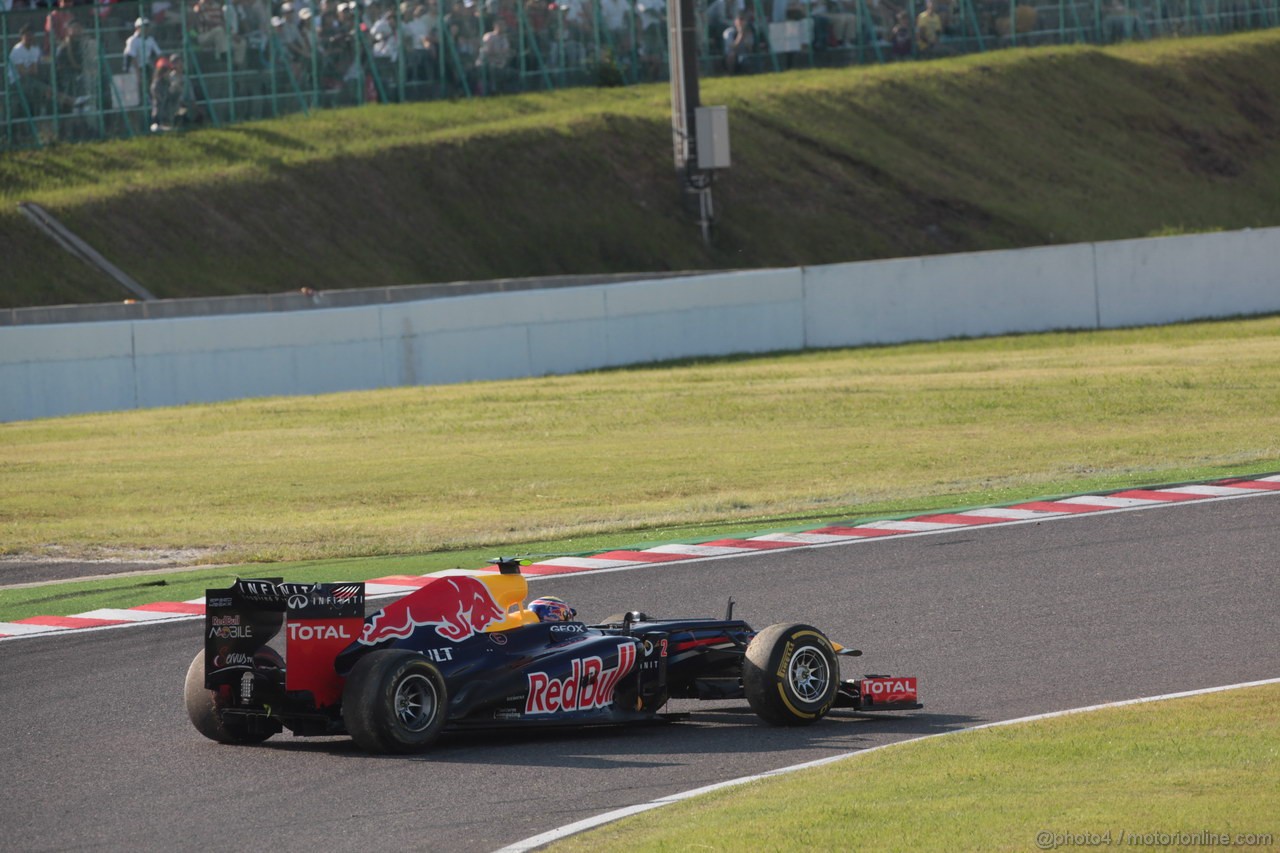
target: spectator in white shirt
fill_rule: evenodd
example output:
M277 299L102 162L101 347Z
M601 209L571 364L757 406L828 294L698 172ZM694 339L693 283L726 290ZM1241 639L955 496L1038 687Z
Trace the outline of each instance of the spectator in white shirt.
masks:
M149 68L155 60L161 56L161 51L155 39L149 33L149 20L141 17L135 21L133 34L126 40L123 52L123 69L126 74L136 65L142 68Z
M11 83L18 83L22 78L37 75L43 51L35 39L35 31L31 25L24 25L20 30L18 43L12 49L9 58L8 76Z

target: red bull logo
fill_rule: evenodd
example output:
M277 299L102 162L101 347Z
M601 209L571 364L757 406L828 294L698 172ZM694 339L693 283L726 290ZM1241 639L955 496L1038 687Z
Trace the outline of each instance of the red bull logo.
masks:
M602 658L594 656L572 660L570 675L563 679L552 678L548 673L529 673L528 678L529 692L526 700L525 715L532 715L600 709L611 703L618 682L632 670L637 658L636 645L630 643L620 646L617 667L605 670Z
M407 638L419 627L434 626L438 635L453 642L459 642L481 632L486 627L505 618L505 613L484 583L472 577L458 576L434 579L415 592L391 604L374 614L365 624L359 643L373 645L386 640Z

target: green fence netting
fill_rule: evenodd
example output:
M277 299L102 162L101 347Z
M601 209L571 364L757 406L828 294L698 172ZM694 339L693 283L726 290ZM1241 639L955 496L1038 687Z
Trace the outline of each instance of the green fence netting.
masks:
M159 133L349 105L459 98L587 85L623 85L664 80L668 71L666 6L659 0L286 0L154 0L22 6L32 0L0 0L15 7L0 14L2 96L0 149ZM1280 0L1059 0L1050 3L991 0L874 0L698 0L701 74L762 73L797 68L915 60L1016 46L1077 43L1106 44L1129 40L1268 28L1280 25Z

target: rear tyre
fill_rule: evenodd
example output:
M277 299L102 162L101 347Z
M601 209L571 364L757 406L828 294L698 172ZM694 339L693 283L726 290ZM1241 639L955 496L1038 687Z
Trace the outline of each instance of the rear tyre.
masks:
M226 744L256 744L267 740L275 732L269 731L251 730L246 719L224 718L222 712L225 703L218 692L205 688L205 653L202 649L195 657L188 670L184 686L185 705L191 722L199 732L209 739Z
M387 649L371 652L359 660L348 677L343 694L342 716L347 731L360 747L374 753L404 754L424 751L434 743L446 721L448 705L447 688L443 677L434 665L419 654L404 649Z
M833 705L839 686L838 662L830 641L817 629L809 625L784 623L771 626L757 634L748 646L743 664L743 688L753 712L772 725L799 726L812 724L826 715Z

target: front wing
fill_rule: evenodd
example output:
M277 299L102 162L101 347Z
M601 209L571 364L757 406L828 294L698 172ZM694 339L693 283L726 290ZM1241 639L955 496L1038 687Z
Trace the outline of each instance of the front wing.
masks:
M911 710L922 708L918 695L918 679L913 677L870 675L862 678L842 682L835 704L836 708L850 708L863 712Z

